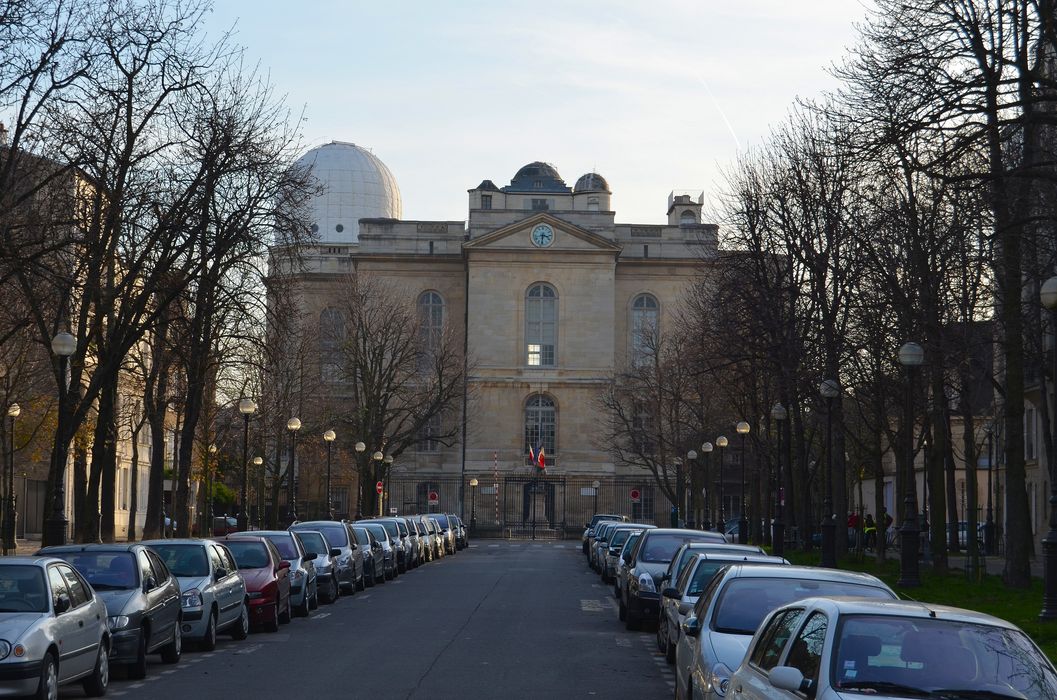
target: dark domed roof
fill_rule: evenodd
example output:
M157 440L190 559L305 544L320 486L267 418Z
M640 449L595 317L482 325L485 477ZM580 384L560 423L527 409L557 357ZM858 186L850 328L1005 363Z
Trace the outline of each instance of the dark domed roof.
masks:
M527 192L531 191L544 192L558 192L567 193L571 191L553 166L547 163L537 161L526 165L519 169L507 187L503 188L504 191Z
M574 187L574 192L602 192L611 193L607 181L599 174L592 172L579 177Z

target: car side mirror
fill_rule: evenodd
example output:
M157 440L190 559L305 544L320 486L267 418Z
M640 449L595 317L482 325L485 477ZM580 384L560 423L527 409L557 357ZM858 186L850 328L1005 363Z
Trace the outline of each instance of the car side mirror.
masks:
M668 587L663 589L662 593L663 597L675 600L681 600L682 596L678 589L673 587Z
M276 569L277 572L283 569L288 569L292 566L289 561L283 560L278 565Z
M812 697L814 689L814 685L813 681L809 679L805 679L802 673L799 669L788 666L777 666L770 671L768 675L768 680L773 687L794 692L800 692Z
M341 549L337 548L331 548L328 554L332 557L339 557L341 554Z
M589 530L591 526L589 521L586 523L585 524L585 529L587 529Z
M69 595L66 593L60 593L56 598L54 602L54 606L56 614L62 614L71 608L71 601Z
M681 626L683 632L687 637L696 638L700 635L700 623L696 616L691 616L684 620Z
M688 602L681 602L678 607L678 610L681 615L688 615L693 608L693 604Z
M220 580L228 575L227 569L221 567L215 570L215 576L216 580Z
M670 580L671 577L669 573L664 573L661 577L660 581L662 582Z
M303 558L304 561L312 561L316 559L318 555L316 552L306 552Z
M148 576L143 583L143 591L147 592L157 587L157 582L153 576Z

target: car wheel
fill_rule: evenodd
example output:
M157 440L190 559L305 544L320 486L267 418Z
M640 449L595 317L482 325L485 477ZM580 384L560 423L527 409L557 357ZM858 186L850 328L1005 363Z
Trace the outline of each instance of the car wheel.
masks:
M37 691L34 696L39 700L57 700L58 696L58 669L56 659L52 653L47 653L42 663L41 673Z
M618 605L618 617L620 621L625 621L627 617L627 609L624 603L622 598L621 598Z
M330 603L337 602L341 595L341 587L338 579L336 575L332 579L332 592L333 594L331 598Z
M356 581L353 587L355 591L361 591L365 590L366 586L366 571L364 571Z
M292 617L291 598L288 596L286 604L283 612L278 614L279 622L283 624L290 624ZM277 597L276 606L278 610L279 603Z
M312 596L309 600L309 609L312 610L318 609L319 605L319 597L318 578L316 583L313 587L313 592Z
M108 650L106 642L101 639L97 653L97 659L95 666L91 675L83 681L82 686L86 695L90 697L99 697L105 695L107 690L109 679L109 669Z
M181 630L182 620L177 620L174 629L173 637L171 642L162 648L161 653L161 657L164 663L171 664L177 663L180 659L182 652L182 634ZM214 643L215 641L215 629L214 631Z
M308 595L307 587L301 604L296 607L295 614L299 617L308 617L311 611L310 598Z
M365 568L364 572L362 585L361 590L365 588L373 587L375 584L375 578L373 570L373 563L370 568Z
M666 628L667 626L665 617L663 615L659 620L657 625L656 640L657 649L661 652L665 652L667 648Z
M199 644L201 649L208 652L215 650L217 639L217 620L215 611L211 610L208 619L205 634Z
M387 571L384 577L385 580L391 580L395 579L396 575L395 570L395 566L391 566Z
M638 613L633 612L630 607L626 610L625 617L625 626L627 630L636 631L640 629L641 625L641 618Z
M264 625L263 628L264 632L273 633L278 632L279 629L280 619L278 602L273 607L273 613L271 617Z
M666 662L670 665L674 665L676 658L676 645L668 638L665 651L665 656Z
M146 677L147 671L147 640L149 629L145 626L141 628L138 643L137 653L135 661L128 665L127 669L128 677L134 680L141 680Z
M244 601L241 607L239 618L233 626L230 633L232 638L239 641L244 640L248 637L250 624L249 619L248 602Z

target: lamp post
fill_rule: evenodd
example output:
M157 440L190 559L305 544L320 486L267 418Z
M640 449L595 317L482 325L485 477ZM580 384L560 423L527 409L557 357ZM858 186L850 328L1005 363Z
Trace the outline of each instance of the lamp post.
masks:
M334 430L328 430L323 433L323 438L326 444L327 450L327 466L326 473L325 494L327 505L327 518L330 520L335 520L335 516L333 508L332 487L332 445L337 436Z
M205 533L205 537L211 536L211 532L213 521L213 495L212 472L212 460L217 453L218 449L215 444L210 444L207 449L207 453L205 457L205 502L202 516L205 521L205 524L201 531Z
M252 461L255 467L257 479L256 508L256 516L255 520L257 529L263 529L264 493L265 488L264 479L263 458L259 456L255 456Z
M365 492L365 485L362 483L363 477L362 471L358 476L359 494L357 498L357 503L355 516L355 520L360 520L363 516L362 503ZM364 442L358 441L354 446L357 462L358 472L360 472L359 468L361 456L366 451L366 446Z
M900 526L900 577L896 585L904 587L916 587L920 585L918 557L920 532L917 525L917 508L915 491L913 462L914 446L914 382L916 369L924 363L924 350L918 343L906 342L898 352L899 363L907 369L906 405L905 450L906 468L903 521Z
M784 556L784 534L785 526L783 520L784 498L783 477L785 466L782 445L784 425L788 417L788 412L782 404L776 402L771 410L771 416L777 422L778 452L778 467L775 481L776 487L776 505L775 516L772 526L772 539L773 555L778 556Z
M992 479L993 437L993 426L989 423L986 429L988 454L987 471L987 503L986 518L984 530L985 552L989 557L995 555L995 526L993 514L993 505L992 496L993 492Z
M709 530L711 526L711 510L708 495L712 493L708 488L710 473L710 456L714 448L712 443L707 441L702 444L700 448L705 460L704 486L701 491L704 504L702 516L702 529Z
M1057 460L1051 457L1048 464L1050 485L1049 508L1049 530L1042 540L1044 579L1044 590L1043 605L1039 620L1057 620L1057 483L1054 478L1057 474ZM1053 376L1054 406L1053 410L1057 412L1057 275L1044 281L1040 291L1041 301L1044 307L1050 311L1051 329L1054 338L1053 361L1054 372ZM1057 444L1057 415L1051 412L1052 417L1054 444Z
M689 471L688 478L690 488L689 501L687 508L688 514L687 519L687 527L693 528L697 526L698 515L696 505L697 501L696 474L696 466L697 452L692 449L687 452L687 467Z
M237 518L237 526L240 531L248 530L248 428L250 417L257 409L256 401L247 397L240 400L238 408L244 419L244 427L242 457L242 466L240 496L240 511Z
M384 454L380 451L375 451L372 455L373 465L374 463L373 471L375 483L376 482L380 481L379 474L379 464L381 464L384 458ZM377 508L376 515L381 518L382 515L382 502L383 498L382 493L378 492L377 495Z
M717 531L725 535L724 500L724 471L723 448L727 448L728 442L726 437L721 435L716 438L715 446L719 448L718 502L718 514L716 528Z
M746 421L741 421L736 426L736 431L741 437L741 481L740 504L740 516L738 524L738 538L739 544L748 544L748 532L749 522L747 516L746 510L745 489L746 485L745 464L746 437L750 430L750 426Z
M16 548L15 537L15 500L13 488L14 462L14 442L15 420L20 414L21 409L18 403L12 403L7 410L7 415L9 419L9 438L8 461L6 473L6 497L4 501L3 524L3 552L5 556Z
M827 410L826 433L826 470L823 509L823 519L821 524L822 538L821 566L832 568L837 567L836 554L836 524L833 509L832 482L832 423L833 401L840 393L840 385L835 379L826 379L819 384L820 395L825 399Z
M479 484L479 480L475 477L470 480L469 484L471 488L471 506L470 529L471 534L476 534L476 490Z
M387 508L390 501L390 477L392 470L392 466L394 459L392 455L387 455L383 458L384 468L384 481L383 498ZM379 513L384 516L384 511Z
M287 424L287 428L290 433L290 454L287 478L287 510L286 517L287 525L291 525L297 521L296 502L297 497L294 478L296 459L296 433L301 428L302 424L299 418L293 417L288 420Z
M56 334L51 342L51 348L54 354L60 358L59 401L55 445L64 449L54 449L52 456L52 471L56 476L56 485L52 502L52 510L45 527L43 545L66 545L68 522L65 512L65 479L66 475L65 448L68 443L66 436L69 406L69 387L68 383L69 359L77 349L77 339L71 334L64 331Z
M593 514L597 515L598 511L598 507L599 491L601 484L599 480L594 480L592 483L594 500L593 509Z

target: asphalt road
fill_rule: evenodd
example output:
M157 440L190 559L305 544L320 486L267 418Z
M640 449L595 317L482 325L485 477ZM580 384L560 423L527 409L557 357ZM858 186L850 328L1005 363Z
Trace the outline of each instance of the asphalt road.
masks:
M274 634L256 633L240 644L225 638L214 653L206 653L187 648L179 664L167 667L154 655L146 681L134 682L114 677L107 697L169 699L273 697L298 698L505 698L633 698L637 700L672 697L673 676L654 646L652 632L627 632L618 620L611 592L586 566L577 541L550 543L486 541L475 541L469 549L411 571L390 582L322 606L309 619L297 618ZM63 689L63 698L82 697L79 685Z

